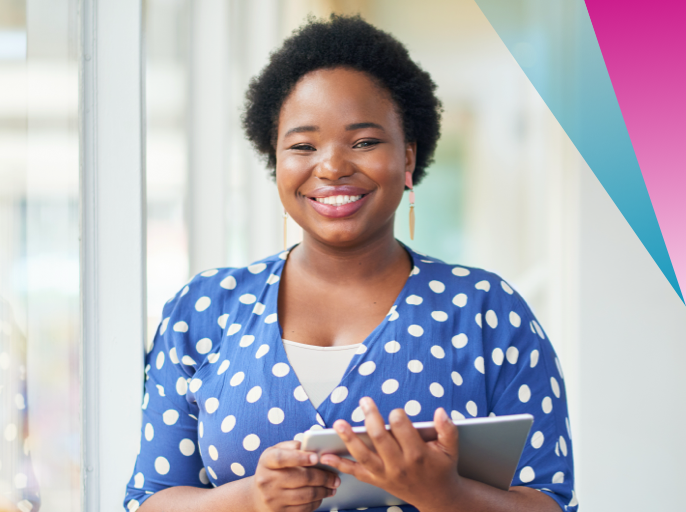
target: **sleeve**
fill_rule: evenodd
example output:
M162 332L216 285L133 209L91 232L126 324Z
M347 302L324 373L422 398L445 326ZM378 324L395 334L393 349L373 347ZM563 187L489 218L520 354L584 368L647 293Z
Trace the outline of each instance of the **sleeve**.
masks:
M490 395L491 414L500 415L528 413L535 418L517 468L512 485L529 487L544 492L553 498L564 512L574 512L579 508L574 489L574 473L572 443L563 373L560 363L550 342L528 306L503 280L503 289L513 298L498 308L501 321L507 324L509 334L505 339L495 340L486 350L485 357L500 367Z
M140 448L132 477L128 483L124 506L129 512L133 512L155 492L174 486L211 487L198 448L198 408L189 389L189 384L196 371L207 358L212 346L218 346L223 332L218 314L214 314L219 306L208 297L209 279L198 276L163 307L163 319L145 358L145 386L142 407L142 422ZM207 312L200 315L199 311Z

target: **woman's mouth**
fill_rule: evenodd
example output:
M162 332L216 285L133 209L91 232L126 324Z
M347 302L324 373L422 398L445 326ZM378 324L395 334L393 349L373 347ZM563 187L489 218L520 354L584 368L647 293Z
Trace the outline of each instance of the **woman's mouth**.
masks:
M321 215L330 218L343 218L348 217L356 213L365 203L371 193L359 193L354 195L339 194L333 195L328 195L324 197L308 197L310 203L315 211ZM354 189L349 192L359 192Z
M324 204L336 206L343 206L343 205L355 202L361 199L364 195L356 195L352 196L344 195L336 195L338 196L333 196L317 198L311 198L318 202Z

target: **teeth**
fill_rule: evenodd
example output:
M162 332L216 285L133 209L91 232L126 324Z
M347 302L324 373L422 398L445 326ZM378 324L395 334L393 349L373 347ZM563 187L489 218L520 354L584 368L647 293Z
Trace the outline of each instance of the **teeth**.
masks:
M321 198L313 198L318 202L331 205L338 206L342 206L342 205L357 201L362 198L362 195L350 196L339 195L337 196L332 196Z

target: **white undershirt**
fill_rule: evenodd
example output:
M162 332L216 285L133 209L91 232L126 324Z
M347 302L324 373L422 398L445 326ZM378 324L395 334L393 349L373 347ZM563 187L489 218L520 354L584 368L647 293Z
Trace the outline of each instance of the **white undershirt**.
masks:
M339 383L344 375L349 364L356 351L361 344L350 345L337 347L322 347L299 343L283 339L283 343L289 362L300 382L305 392L316 409L322 403Z

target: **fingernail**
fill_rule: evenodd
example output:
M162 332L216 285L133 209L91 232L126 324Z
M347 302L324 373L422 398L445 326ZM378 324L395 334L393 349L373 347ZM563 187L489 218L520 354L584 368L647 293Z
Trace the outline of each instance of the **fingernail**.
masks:
M315 454L311 454L309 458L309 459L312 464L316 464L318 459L317 455Z
M361 408L365 414L369 412L370 405L369 404L369 399L365 397L361 399L359 403Z
M439 414L440 418L443 422L447 422L448 421L448 417L446 412L445 409L441 408L439 408Z
M340 477L337 476L335 479L334 484L333 484L336 489L340 484L341 482Z
M346 431L344 426L340 424L336 425L333 425L336 431L342 439L346 440L348 439L348 435Z
M329 496L334 496L336 493L336 489L330 489L329 492Z

